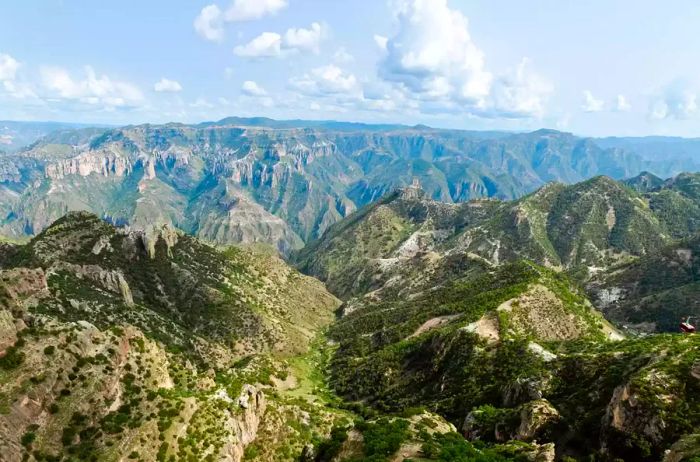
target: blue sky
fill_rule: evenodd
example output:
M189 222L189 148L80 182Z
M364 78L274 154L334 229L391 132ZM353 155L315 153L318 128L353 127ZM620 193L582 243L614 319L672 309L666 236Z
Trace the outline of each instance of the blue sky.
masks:
M589 135L637 135L660 134L700 136L697 95L700 90L700 3L692 1L554 0L511 1L423 0L291 0L145 1L32 0L0 3L0 119L66 121L92 123L193 122L218 119L230 115L407 123L470 129L527 130L548 127Z

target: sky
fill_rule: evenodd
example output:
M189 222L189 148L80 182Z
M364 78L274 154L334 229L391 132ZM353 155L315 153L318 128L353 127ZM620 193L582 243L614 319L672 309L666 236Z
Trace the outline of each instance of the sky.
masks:
M533 130L546 127L592 136L627 136L660 135L700 136L700 33L700 2L689 0L662 2L651 0L527 0L215 0L27 0L0 2L0 120L33 120L109 124L199 122L231 116L264 116L282 119L327 119L368 122L416 124L475 130Z

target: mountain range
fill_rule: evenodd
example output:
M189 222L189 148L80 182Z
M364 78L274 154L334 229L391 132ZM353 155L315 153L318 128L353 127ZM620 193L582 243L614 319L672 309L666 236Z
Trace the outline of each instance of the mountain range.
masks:
M548 129L529 133L483 132L434 129L426 126L372 125L337 122L283 121L261 118L231 118L195 125L170 124L130 126L118 128L64 128L52 131L25 148L0 156L0 235L17 240L34 235L70 210L87 210L116 224L142 229L168 224L216 244L264 242L286 254L321 236L332 224L396 188L419 182L430 198L450 203L488 197L509 200L521 197L550 182L575 183L600 174L623 180L647 170L663 178L698 169L697 160L688 153L694 140L664 141L661 145L686 146L663 157L650 155L662 143L656 139L590 139Z
M693 161L680 150L659 161L626 145L646 142L626 139L591 140L549 130L525 134L464 132L415 127L234 118L205 124L55 130L17 153L0 155L2 226L0 245L0 461L175 461L340 462L635 461L694 462L700 455L700 336L678 333L678 322L700 318L700 174L674 170Z
M67 213L25 244L0 244L0 448L6 460L68 460L385 461L396 460L478 461L571 460L690 461L700 454L700 408L694 397L700 390L700 346L696 337L670 333L674 316L698 313L696 225L685 209L663 206L680 202L700 204L693 192L700 177L686 173L666 182L646 173L623 183L601 176L573 185L552 184L513 202L483 199L458 204L435 201L417 185L396 190L329 227L323 236L290 256L299 273L266 246L215 247L165 225L145 230L119 227L85 211Z

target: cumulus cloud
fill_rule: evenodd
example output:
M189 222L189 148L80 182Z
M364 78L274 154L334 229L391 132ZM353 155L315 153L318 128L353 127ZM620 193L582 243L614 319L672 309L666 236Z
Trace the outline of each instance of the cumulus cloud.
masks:
M473 41L468 29L468 20L460 11L451 9L445 0L404 0L398 2L396 12L397 32L388 38L376 35L374 39L378 46L386 52L379 66L379 75L385 81L391 83L402 90L407 98L417 101L425 112L464 113L485 117L502 117L513 118L538 116L542 115L547 97L552 87L540 76L533 71L530 63L526 58L513 70L501 75L494 75L487 67L484 53Z
M223 41L225 33L224 28L226 22L233 22L248 21L262 18L267 15L271 15L276 13L287 6L287 0L234 0L231 6L224 11L216 4L206 5L200 12L195 19L193 23L196 32L205 39L210 41L219 42Z
M279 34L272 32L264 32L246 44L237 46L233 49L235 54L241 57L251 58L274 57L281 55L282 38Z
M226 12L225 17L226 21L234 22L256 20L268 15L273 15L288 6L287 0L235 0Z
M209 41L221 42L224 38L224 15L220 8L214 3L203 8L195 19L193 24L196 32L202 37Z
M698 108L697 101L697 92L685 82L678 81L669 85L652 99L649 111L649 116L653 119L686 119L696 113Z
M621 112L626 112L631 110L631 106L624 95L620 94L618 94L615 101L614 107L616 111Z
M344 94L351 94L359 91L357 78L352 74L345 71L339 67L333 64L329 64L315 68L305 75L290 80L290 86L294 89L306 95L318 96Z
M179 92L183 89L180 83L176 81L167 79L163 77L159 81L154 84L154 90L157 92Z
M473 43L468 30L467 18L460 12L449 8L446 0L414 0L403 3L398 14L399 29L397 34L386 41L387 55L381 64L380 71L383 77L388 80L398 82L414 92L430 98L449 96L455 98L477 102L488 96L492 79L492 74L485 69L484 56L480 49Z
M234 48L234 53L239 56L249 58L262 58L281 57L288 53L299 52L310 52L316 54L320 53L320 45L322 40L326 34L326 28L319 23L313 22L309 29L299 28L289 28L284 35L273 32L264 32L243 45L239 45Z
M17 81L17 74L18 70L21 66L21 63L9 54L0 53L0 84L5 93L14 98L23 99L31 97L37 97L32 87L29 83Z
M134 107L143 101L143 95L139 88L131 83L112 79L105 75L98 76L92 67L85 66L85 79L74 79L67 70L59 67L42 67L40 71L43 85L49 93L48 97L74 101L91 105L103 105L109 107Z
M603 100L597 98L593 95L591 91L585 90L583 93L584 97L584 101L581 107L582 110L586 112L599 112L603 110L605 104Z
M255 81L248 80L243 83L241 90L244 94L248 96L259 97L267 96L267 91L256 83Z
M324 28L318 21L311 24L310 29L298 28L289 28L285 34L283 44L286 49L294 49L302 51L310 51L317 55L320 51L320 44L324 33Z

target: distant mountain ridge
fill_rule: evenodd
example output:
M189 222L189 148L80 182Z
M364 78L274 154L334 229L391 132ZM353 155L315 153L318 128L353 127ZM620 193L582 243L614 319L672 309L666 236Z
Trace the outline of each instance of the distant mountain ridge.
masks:
M328 121L276 121L269 118L231 118L195 125L177 124L128 126L120 128L84 128L54 131L19 152L0 156L0 235L16 239L36 234L70 210L87 210L116 223L141 228L170 224L201 238L219 244L264 242L285 254L322 235L327 228L352 212L395 189L419 182L430 198L446 202L461 202L477 198L493 197L506 200L521 197L550 182L575 183L600 174L620 179L634 176L645 170L666 178L695 162L654 162L620 147L601 148L596 140L553 130L540 130L530 133L483 132L436 129L424 126L374 125Z

